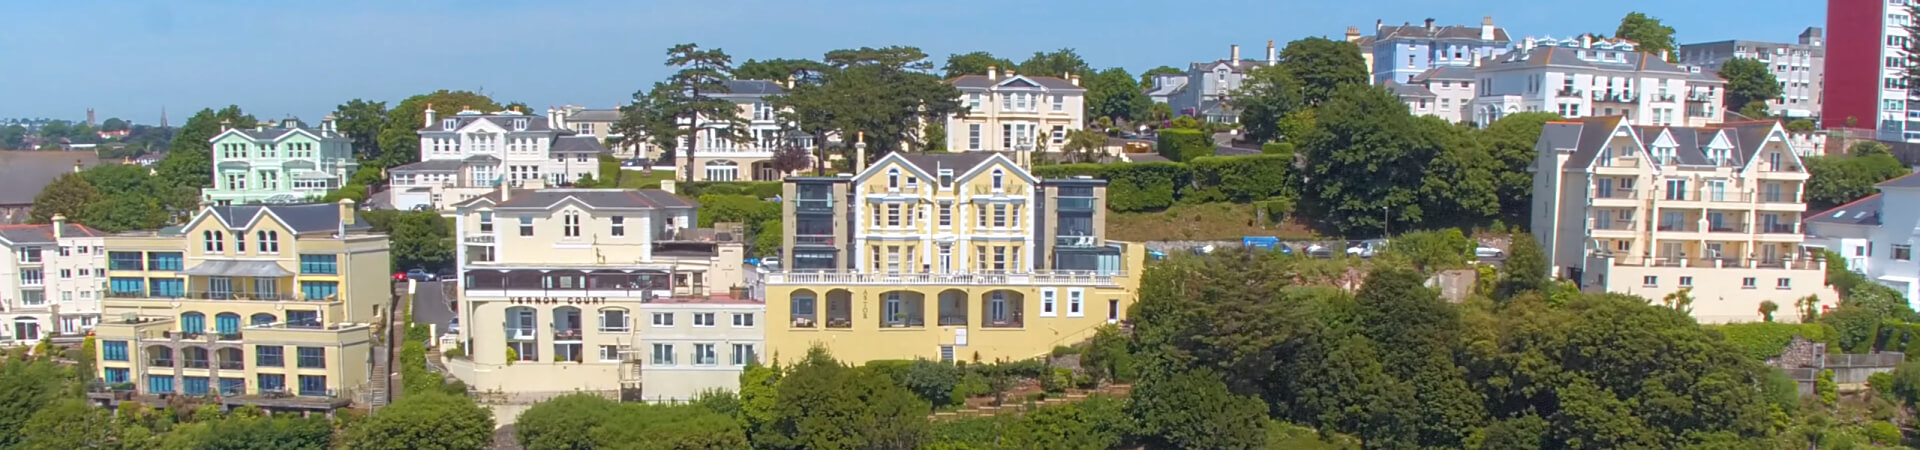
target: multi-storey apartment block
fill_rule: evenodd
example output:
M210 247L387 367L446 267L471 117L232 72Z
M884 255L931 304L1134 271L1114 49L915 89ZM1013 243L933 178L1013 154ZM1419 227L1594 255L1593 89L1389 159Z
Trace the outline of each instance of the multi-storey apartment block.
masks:
M1918 88L1907 84L1907 49L1915 38L1905 28L1915 20L1913 4L1907 0L1870 1L1866 0L1828 0L1826 31L1828 36L1821 103L1821 125L1826 128L1873 129L1877 140L1920 142L1920 109L1913 101L1912 90Z
M1388 81L1385 85L1407 104L1411 113L1415 115L1430 115L1440 117L1455 124L1467 119L1468 106L1476 92L1473 87L1475 77L1471 68L1450 66L1432 69L1415 76L1411 82Z
M1741 122L1701 128L1634 126L1619 117L1594 117L1547 124L1537 145L1532 226L1557 276L1578 281L1583 289L1639 295L1657 301L1686 288L1694 298L1690 312L1702 322L1758 321L1760 302L1770 300L1781 306L1780 315L1795 317L1791 304L1812 294L1830 302L1835 295L1825 285L1824 264L1801 249L1804 238L1798 225L1806 208L1802 197L1808 175L1778 122Z
M420 131L420 161L388 169L393 206L402 209L425 207L440 209L491 191L501 184L541 180L547 185L568 185L586 176L600 179L598 155L608 152L597 137L551 126L548 118L524 114L518 111L483 112L463 111L448 117L437 117L430 104L425 111L425 126Z
M792 261L784 271L764 275L768 312L767 342L777 357L797 358L814 345L826 346L840 360L859 362L881 359L995 360L1033 357L1088 337L1099 326L1120 321L1134 300L1146 254L1140 246L1104 238L1106 182L1090 178L1039 180L1001 153L976 152L951 154L889 154L870 167L851 176L789 178L785 185L783 253Z
M744 130L729 131L734 124L699 118L694 135L681 141L678 150L680 154L670 158L655 153L654 159L680 161L677 165L683 167L687 164L678 158L691 154L694 161L693 181L774 181L785 175L773 166L773 153L784 147L814 148L813 138L781 120L780 110L773 105L771 97L786 93L787 85L767 80L724 80L726 92L707 94L714 98L734 102L738 117L747 125ZM679 123L688 124L683 118Z
M1726 82L1716 75L1668 63L1664 56L1637 52L1629 42L1593 41L1590 36L1582 36L1578 47L1570 47L1558 41L1529 39L1510 53L1488 60L1476 69L1478 93L1470 104L1472 121L1483 127L1502 117L1519 112L1553 112L1568 118L1595 116L1623 116L1631 125L1700 127L1723 121L1721 107Z
M1879 193L1809 216L1806 220L1809 247L1817 247L1836 252L1847 264L1847 268L1903 293L1909 301L1920 297L1920 264L1916 264L1913 249L1920 239L1915 227L1920 224L1920 209L1888 208L1888 205L1920 205L1920 176L1910 175L1881 183L1877 186Z
M210 139L213 186L202 190L203 203L216 205L231 205L255 203L293 203L320 197L344 184L359 166L350 139L337 130L334 116L329 114L318 128L301 127L297 120L289 120L277 125L269 123L252 128L229 128Z
M40 339L54 334L73 335L85 333L98 321L106 277L105 248L99 231L77 224L67 224L63 216L55 215L50 225L0 225L0 249L4 249L8 257L0 258L0 302L8 319L0 328L0 341L18 345L31 344Z
M1380 21L1376 21L1376 32L1368 39L1361 38L1356 30L1349 28L1347 40L1363 46L1363 56L1370 56L1372 80L1376 84L1383 84L1389 81L1410 82L1417 75L1434 68L1472 66L1480 59L1507 53L1510 40L1504 28L1495 27L1491 16L1486 16L1478 27L1460 25L1436 26L1434 19L1427 19L1420 27L1408 23L1401 26L1386 26Z
M97 369L106 386L90 396L103 403L131 400L163 402L167 396L217 397L224 406L249 405L288 411L327 411L370 399L377 322L392 319L389 244L386 235L372 234L349 200L337 204L313 204L206 207L185 225L153 231L123 233L106 236L108 291L103 319L95 328L98 345Z
M1809 27L1799 35L1799 41L1794 44L1735 40L1682 45L1678 52L1681 63L1716 71L1726 62L1735 58L1753 59L1764 63L1780 83L1782 94L1779 98L1767 100L1769 113L1776 116L1795 118L1820 118L1826 52L1820 27Z
M968 108L968 113L953 115L947 119L948 149L955 152L1011 152L1024 160L1036 151L1059 151L1064 149L1067 132L1082 128L1085 117L1085 89L1079 86L1078 77L1066 78L1008 73L1002 74L991 66L987 75L964 75L946 81L961 92L963 106Z
M696 203L662 190L582 189L536 189L500 189L453 206L458 229L457 268L462 275L457 310L462 326L458 338L469 357L450 362L452 373L475 388L533 399L576 391L619 392L632 399L685 399L706 387L733 387L739 368L759 355L762 303L748 298L744 277L742 228L736 224L713 229L697 229Z
M1191 63L1185 74L1168 76L1156 79L1158 89L1149 95L1164 96L1174 115L1194 117L1207 122L1220 123L1234 123L1238 121L1238 110L1230 106L1229 98L1242 84L1252 69L1277 64L1277 52L1272 41L1268 41L1266 61L1241 60L1239 45L1231 45L1228 59Z

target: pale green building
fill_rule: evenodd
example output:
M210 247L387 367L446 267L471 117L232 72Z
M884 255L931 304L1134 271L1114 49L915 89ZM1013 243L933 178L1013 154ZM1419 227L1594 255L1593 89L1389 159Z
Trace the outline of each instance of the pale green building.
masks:
M296 119L279 124L267 123L254 128L230 128L209 140L214 186L202 190L202 202L213 205L227 205L257 203L292 203L320 197L344 184L358 166L350 139L338 131L333 115L328 115L318 128L302 127Z

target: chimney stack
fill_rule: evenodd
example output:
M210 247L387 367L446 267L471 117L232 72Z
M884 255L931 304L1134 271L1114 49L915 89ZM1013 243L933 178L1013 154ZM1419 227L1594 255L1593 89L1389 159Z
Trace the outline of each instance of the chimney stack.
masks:
M434 123L436 116L435 111L430 103L427 103L424 111L425 125L431 125Z
M1349 26L1345 34L1345 40L1348 42L1354 42L1358 40L1361 36L1359 30L1357 26Z
M63 236L64 225L67 219L63 214L56 213L51 217L52 229L52 234L56 240L61 239Z
M1376 32L1378 32L1384 27L1383 20L1377 18L1376 23Z
M986 76L991 80L998 80L998 71L996 66L991 65L987 68L987 72Z
M792 89L795 87L795 83L797 78L797 76L790 74L787 79L785 87L788 89Z
M670 193L677 193L677 182L672 179L666 179L660 181L659 189Z
M1670 61L1670 54L1669 50L1662 49L1659 54L1661 61Z
M220 122L221 127L221 131L226 131L231 129L231 119L222 119Z
M1434 31L1435 27L1434 22L1435 24L1435 19L1431 18L1427 18L1424 22L1426 29L1430 32Z
M1484 16L1481 26L1481 40L1491 40L1495 38L1495 32L1494 23L1492 17L1490 16Z
M1592 34L1583 34L1581 41L1581 48L1586 49L1591 48L1592 42Z
M77 158L71 172L75 173L79 173L83 171L83 160Z
M338 203L338 234L345 237L347 228L356 224L355 213L355 202L349 198L343 198Z
M1081 80L1079 75L1071 75L1069 79L1071 83L1075 86L1080 86Z
M1231 63L1234 67L1238 67L1240 64L1240 55L1239 46L1236 44L1230 46L1230 59Z
M1277 50L1273 40L1268 40L1266 49L1267 51L1267 66L1273 66L1277 65Z
M867 146L864 142L864 131L858 131L855 147L856 151L855 168L856 173L864 172L866 165L866 152Z

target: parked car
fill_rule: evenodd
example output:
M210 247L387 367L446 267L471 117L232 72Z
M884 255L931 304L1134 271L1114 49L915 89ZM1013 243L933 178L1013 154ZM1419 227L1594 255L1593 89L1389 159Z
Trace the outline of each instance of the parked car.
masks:
M1311 244L1306 247L1305 252L1307 256L1318 258L1330 258L1333 256L1332 249L1319 244Z
M436 276L420 268L415 268L405 272L405 279L423 281L434 281Z
M1475 257L1482 259L1499 259L1505 257L1504 251L1484 244L1479 244L1474 251Z
M392 280L397 282L400 281L404 281L409 278L407 272L395 272L392 276Z
M767 257L760 260L758 265L759 267L768 271L775 271L779 270L781 266L781 260L777 257Z
M460 330L460 323L458 318L451 318L446 331L448 333L458 333Z
M1147 254L1148 258L1152 260L1162 260L1166 259L1167 255L1164 251L1148 249Z
M1365 258L1370 258L1384 250L1386 241L1382 239L1372 239L1370 240L1360 241L1349 247L1346 251L1347 255Z

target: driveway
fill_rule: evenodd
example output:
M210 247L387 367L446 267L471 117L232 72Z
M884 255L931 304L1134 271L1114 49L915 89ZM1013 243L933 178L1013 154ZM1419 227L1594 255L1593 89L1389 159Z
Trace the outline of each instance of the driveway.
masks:
M412 306L414 323L433 324L441 334L445 334L455 315L452 309L454 298L448 291L457 284L453 282L431 281L423 281L418 283Z

